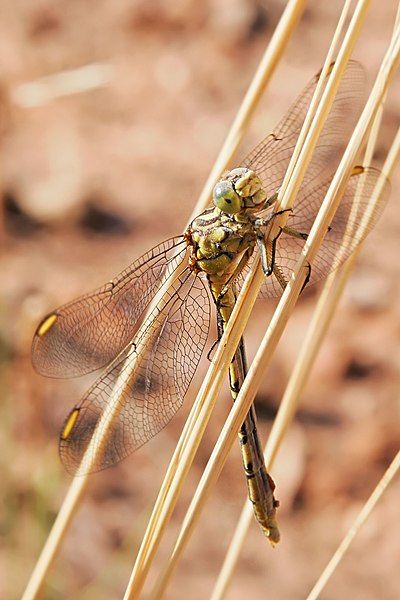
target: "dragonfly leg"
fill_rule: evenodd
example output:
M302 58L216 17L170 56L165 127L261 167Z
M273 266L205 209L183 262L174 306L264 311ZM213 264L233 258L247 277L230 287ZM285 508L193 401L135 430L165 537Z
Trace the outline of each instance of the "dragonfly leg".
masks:
M272 213L272 214L265 218L258 218L254 219L253 224L257 227L263 227L268 226L273 219L277 216L283 214L287 212L292 212L292 208L286 208L288 209L283 209Z
M273 270L273 272L275 276L283 291L284 291L288 283L287 279L285 277L280 268L277 264L275 264Z
M285 233L293 237L300 239L307 240L308 236L308 234L306 233L300 232L295 229L291 227L286 226L281 230Z
M265 203L264 204L263 209L265 209L267 208L276 202L278 195L279 192L278 191L273 194L273 195L266 199Z
M309 282L310 281L312 268L310 263L307 263L307 267L308 271L307 275L300 291L300 295L301 294Z
M212 345L206 356L208 361L210 362L212 361L211 356L211 355L218 344L220 340L221 339L217 339Z
M267 277L271 276L274 271L276 250L276 244L282 230L281 229L277 236L270 242L271 250L269 253L267 246L264 235L260 232L257 236L257 243L260 255L261 260L261 264L264 275Z
M282 229L283 232L293 237L300 239L307 240L308 236L308 234L306 233L300 232L293 228L284 226ZM312 267L311 267L310 263L307 264L308 272L302 287L300 293L302 293L305 287L306 287L310 280ZM328 233L331 229L329 226L328 231Z
M284 228L280 228L278 233L270 243L271 247L271 253L268 252L265 240L265 236L263 232L257 230L257 237L256 239L260 255L263 272L266 277L268 277L272 275L274 268L277 241ZM266 219L254 219L254 224L255 228L268 226L275 217L286 212L290 212L293 210L289 208L290 209L285 209L275 212Z
M282 288L283 292L284 291L286 287L288 282L278 265L274 264L273 272L278 282ZM309 282L310 281L311 273L312 268L311 267L310 263L307 263L308 273L300 291L301 294L302 292Z

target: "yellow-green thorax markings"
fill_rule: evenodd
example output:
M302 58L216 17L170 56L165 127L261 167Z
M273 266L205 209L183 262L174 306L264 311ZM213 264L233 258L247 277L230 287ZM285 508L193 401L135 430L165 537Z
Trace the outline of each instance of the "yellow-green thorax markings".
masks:
M256 239L256 232L251 219L254 210L261 210L266 199L266 194L262 188L261 182L255 172L245 168L238 168L230 171L216 184L213 194L214 207L206 210L191 223L187 233L188 244L192 247L191 265L194 270L202 271L206 273L210 282L224 285L235 273L243 256L249 257L253 251Z

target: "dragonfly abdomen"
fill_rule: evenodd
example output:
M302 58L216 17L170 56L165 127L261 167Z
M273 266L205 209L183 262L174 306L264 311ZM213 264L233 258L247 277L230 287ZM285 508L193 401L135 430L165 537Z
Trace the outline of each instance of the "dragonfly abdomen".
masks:
M260 442L258 437L255 411L252 405L239 431L239 437L242 457L247 483L249 498L252 503L255 517L265 535L273 545L278 543L280 538L276 517L276 510L279 504L274 495L275 484L267 472ZM236 299L235 289L231 286L221 294L221 286L211 282L209 276L209 282L217 307L217 319L219 335L221 336L231 315ZM243 339L241 339L229 369L229 379L232 397L235 402L242 385L247 369L246 359Z
M239 432L243 464L246 476L249 498L253 505L255 517L261 528L272 544L279 543L280 535L276 519L276 510L280 503L274 497L275 484L267 472L266 469L256 427L256 416L254 408L252 406Z

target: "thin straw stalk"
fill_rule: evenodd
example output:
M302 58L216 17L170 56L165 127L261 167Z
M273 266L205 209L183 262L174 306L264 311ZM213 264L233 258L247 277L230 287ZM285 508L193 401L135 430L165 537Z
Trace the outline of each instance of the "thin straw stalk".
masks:
M277 453L295 413L298 399L303 390L320 344L325 334L324 319L329 320L334 311L335 307L329 306L332 287L329 278L322 292L297 360L286 388L264 450L265 461L267 470L271 470ZM253 510L246 497L244 502L240 517L211 596L211 600L220 600L224 598L233 575L250 525L253 521Z
M266 368L305 280L305 267L307 262L311 262L316 253L339 202L352 168L356 156L359 151L398 61L400 44L397 38L395 45L391 46L383 62L383 67L378 76L370 99L366 105L321 207L297 265L294 276L289 283L282 297L236 401L232 408L210 458L185 518L170 559L159 580L153 597L159 598L165 590L166 585L195 525L213 484L217 480L235 436L254 398Z
M400 450L399 450L389 467L364 506L333 556L308 596L306 600L316 600L324 588L348 549L350 545L362 526L366 521L379 500L388 486L400 469Z
M193 460L218 396L218 392L224 381L229 366L258 294L258 290L262 280L256 281L260 277L258 264L255 264L241 291L227 328L222 337L195 402L195 414L189 418L193 426L190 432L185 428L185 437L181 436L179 444L179 456L174 452L174 464L170 464L149 523L124 596L125 600L138 597L164 532L179 496L180 491Z
M304 389L315 361L348 279L352 271L362 247L361 245L346 262L340 270L331 274L328 278L322 291L312 319L284 394L267 443L265 449L265 458L267 469L271 469L281 444L295 413L299 399ZM225 595L232 577L253 516L251 507L246 500L211 597L211 600L221 600ZM400 152L400 128L392 145L383 168L383 173L390 178ZM379 203L380 189L375 196L375 201Z
M362 243L346 262L341 270L333 273L329 276L321 293L314 315L283 397L264 452L267 469L270 471L284 436L294 416L297 405L308 379L310 373L351 272L362 249ZM218 577L210 600L221 600L225 595L232 577L253 516L252 509L246 498L240 517ZM383 110L383 104L386 98L386 93L379 107L370 132L364 158L364 165L370 165L379 132ZM400 140L400 128L389 150L382 172L390 179L399 154ZM322 590L322 580L326 583L334 571L331 562L328 576L328 567L316 585L315 589ZM400 18L400 3L395 22L393 37L399 24ZM378 202L382 190L378 190L375 201ZM336 559L339 555L335 554L336 558L335 567L340 562ZM343 548L347 550L348 544Z
M325 81L328 76L333 61L336 54L340 39L343 35L346 20L348 17L352 0L345 0L340 16L325 59L317 85L315 92L312 99L304 122L300 133L291 159L281 186L279 192L282 199L287 191L290 180L292 178L295 166L297 162L309 131L320 101ZM291 198L285 201L290 205Z
M359 0L356 6L351 20L339 51L330 76L310 126L304 143L301 148L298 159L293 168L292 174L288 180L285 189L281 190L278 196L277 210L285 210L293 207L298 192L312 156L317 138L321 132L330 109L344 71L358 37L369 7L370 0ZM285 212L274 220L269 234L271 239L275 238L286 223L289 212ZM329 69L328 59L324 65L324 70ZM336 47L332 43L332 53ZM342 12L347 10L346 4ZM334 41L336 46L336 35Z
M279 62L306 4L306 0L289 0L277 26L254 75L234 121L217 158L201 193L193 212L194 217L200 213L208 204L215 183L222 173L229 166L232 159L237 150L254 112Z
M342 559L362 526L370 515L373 509L385 490L400 468L400 450L377 485L375 489L365 504L351 527L317 581L306 600L315 600L327 584ZM399 129L387 157L383 171L390 176L400 155L400 127Z
M222 149L215 163L194 210L191 219L205 208L209 200L215 179L228 165L242 138L248 123L257 106L258 102L274 71L306 4L306 0L290 0L284 12L251 83ZM23 600L32 600L38 596L53 562L56 556L73 517L85 492L88 481L86 475L73 480L29 580L23 596ZM190 418L184 436L184 438L192 422ZM175 460L181 451L178 446Z
M165 277L149 308L147 316L137 334L136 339L140 340L139 345L134 345L128 354L125 363L129 368L122 368L110 396L109 405L109 410L105 411L97 424L77 472L82 476L75 477L68 491L33 572L23 595L23 600L37 597L44 583L44 579L59 548L73 516L85 492L90 472L97 459L104 451L110 432L113 423L125 401L124 390L136 373L142 360L141 351L152 333L151 312L160 305L167 290L177 278L185 266L182 262L177 267L174 272ZM131 354L136 356L129 364Z
M73 69L67 69L36 79L32 81L20 84L11 91L11 99L19 106L26 109L33 108L44 105L56 99L75 94L85 93L92 90L109 85L115 75L114 67L110 64L105 62L96 62Z
M136 597L144 582L144 578L147 574L149 567L171 514L186 475L200 441L215 402L217 394L221 386L230 361L231 356L223 368L211 365L208 375L212 377L213 384L212 392L204 402L205 406L201 416L195 422L195 429L192 433L185 452L181 457L179 473L177 472L168 497L162 508L165 519L159 514L158 532L151 523L151 530L154 534L154 538L151 542L151 550L149 550L150 544L146 542L142 555L148 552L148 556L143 558L139 556L132 573L128 587L125 594L125 599ZM333 101L334 95L356 39L366 10L367 2L359 2L360 8L349 26L349 33L345 41L344 48L336 69L332 74L333 81L328 89L329 93L325 95L324 103L312 135L309 138L309 147L314 148L323 125ZM256 260L253 266L252 276L257 283L256 289L253 289L251 302L254 302L263 281L263 276L260 271L254 272L259 267ZM303 155L302 160L308 164L311 157L311 151ZM230 326L225 333L227 337L232 326L235 313L230 318ZM235 309L238 310L242 304L240 295ZM332 57L328 57L326 73ZM225 345L225 338L223 338L219 346ZM207 389L203 386L200 395ZM209 381L208 377L205 383Z
M380 129L383 112L384 104L386 100L386 93L379 107L369 135L364 156L364 164L368 166L371 164L376 144ZM393 141L383 168L383 172L390 178L394 165L394 161L391 161L392 155L392 149L396 150L396 136ZM391 41L393 42L400 26L400 2L399 0Z
M342 53L338 59L338 66L332 76L333 82L331 82L319 113L318 119L308 139L309 152L303 153L302 160L305 165L308 165L311 155L311 151L315 146L317 140L334 98L334 92L338 87L341 75L344 71L345 64L349 57L359 31L361 22L365 14L367 3L359 2L359 9L356 13L349 27L349 31L344 43ZM328 72L336 43L339 36L339 32L337 32L327 57L321 77ZM299 156L299 147L306 134L306 129L310 119L308 119L304 125L295 150L295 156ZM263 280L263 275L259 272L257 276L257 293ZM317 87L313 100L313 105L315 105L315 99L318 98L320 87ZM216 391L215 387L210 402L215 402ZM220 371L218 374L222 383L222 376L226 375ZM201 421L197 420L196 423L198 426ZM284 195L283 202L283 206L286 200ZM293 197L288 200L293 203ZM240 306L240 297L237 306ZM304 167L302 173L306 172ZM231 323L234 317L232 314Z

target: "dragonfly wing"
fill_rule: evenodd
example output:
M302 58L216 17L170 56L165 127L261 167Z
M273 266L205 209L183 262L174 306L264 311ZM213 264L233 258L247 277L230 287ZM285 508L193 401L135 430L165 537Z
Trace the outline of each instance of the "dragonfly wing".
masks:
M148 441L166 425L179 409L201 357L208 335L210 312L209 296L202 279L186 269L175 282L159 306L155 308L133 341L89 390L85 397L71 412L64 425L60 438L60 453L62 461L69 472L78 473L101 470L121 460Z
M119 354L132 338L136 330L137 322L163 278L169 275L182 260L186 251L186 244L181 236L166 241L152 249L134 262L114 279L99 289L61 307L43 319L36 331L32 346L32 361L35 368L41 374L53 377L66 377L79 376L105 366Z
M345 261L374 226L381 214L386 204L390 189L390 185L387 179L378 169L372 168L355 167L346 187L343 197L320 248L311 265L310 283L314 283L320 280L337 268ZM282 295L282 286L279 280L279 274L283 276L283 281L288 281L295 267L304 244L304 240L282 233L277 242L275 263L277 268L277 272L267 279L261 289L260 295L265 298L276 297ZM297 201L295 211L288 218L287 225L301 233L308 234L325 195L332 180L332 176L323 182L303 187ZM379 185L383 185L379 201L369 215L371 197Z
M318 141L310 164L304 179L304 186L311 179L317 177L327 169L331 174L339 160L356 118L360 111L365 88L365 77L363 67L357 61L349 61L341 81L330 112ZM255 147L239 165L253 169L261 179L268 197L273 195L281 185L295 147L296 142L317 84L319 75L316 75L309 83L271 134Z

